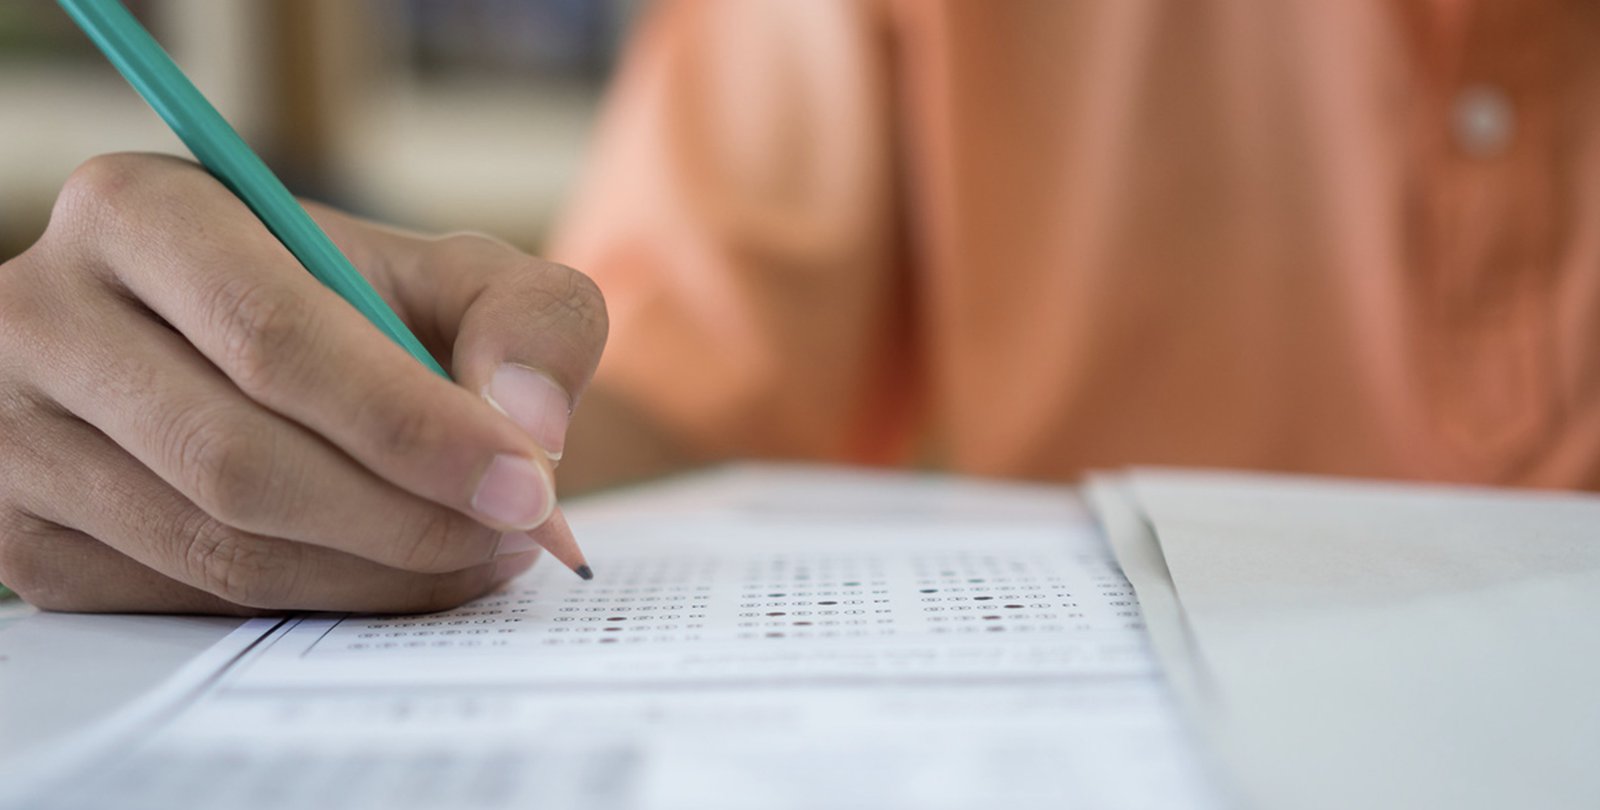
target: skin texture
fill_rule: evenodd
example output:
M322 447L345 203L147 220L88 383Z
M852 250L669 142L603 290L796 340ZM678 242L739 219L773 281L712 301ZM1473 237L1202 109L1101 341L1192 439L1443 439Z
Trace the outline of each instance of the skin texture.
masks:
M488 592L533 564L539 555L519 529L545 542L571 533L557 508L537 525L506 525L483 513L478 486L498 457L553 481L554 463L533 436L483 395L497 369L508 362L548 375L576 406L599 362L608 326L603 298L588 277L476 235L426 238L376 226L312 205L311 213L455 378L455 385L432 375L311 277L237 199L194 164L155 155L108 155L88 161L64 185L45 235L25 253L0 267L0 580L41 608L71 611L143 611L247 614L285 610L426 611L447 608Z

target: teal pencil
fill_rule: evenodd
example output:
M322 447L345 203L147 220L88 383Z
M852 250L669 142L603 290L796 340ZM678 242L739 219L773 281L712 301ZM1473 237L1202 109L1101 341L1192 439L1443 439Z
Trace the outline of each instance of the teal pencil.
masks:
M118 0L57 0L121 74L173 130L206 169L239 197L314 277L352 305L375 326L435 373L448 379L447 373L276 177Z

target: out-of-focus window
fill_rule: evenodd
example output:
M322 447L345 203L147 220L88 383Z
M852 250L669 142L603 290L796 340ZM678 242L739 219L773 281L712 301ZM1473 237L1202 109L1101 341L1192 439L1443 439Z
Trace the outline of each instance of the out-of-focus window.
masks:
M326 177L350 204L380 218L430 230L472 229L486 231L534 250L576 177L602 91L639 4L614 0L370 0L356 12L323 9L322 32L356 29L372 32L373 50L363 53L324 43L324 52L342 66L321 72L328 112Z
M57 191L71 169L95 153L133 150L183 153L181 144L115 72L53 0L5 0L0 3L0 259L8 258L38 237ZM126 3L248 140L257 141L263 136L264 105L270 75L261 68L269 61L260 33L267 4L256 0L135 0Z
M408 28L405 45L412 68L423 75L497 77L527 75L597 81L608 75L632 10L624 4L591 0L403 0L401 17Z
M632 0L135 0L127 3L210 98L296 191L401 225L427 230L479 229L534 250L576 177L599 98L639 4ZM59 185L76 164L101 151L142 150L187 154L165 127L82 36L53 0L0 1L0 184L0 258L7 258L37 238Z

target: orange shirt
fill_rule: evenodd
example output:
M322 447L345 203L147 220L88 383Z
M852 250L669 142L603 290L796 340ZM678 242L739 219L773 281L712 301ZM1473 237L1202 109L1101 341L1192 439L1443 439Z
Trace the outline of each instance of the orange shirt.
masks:
M1163 463L1600 488L1600 4L1584 0L1085 0L711 1L662 4L646 19L614 89L588 176L551 253L597 278L608 299L614 329L596 384L624 397L699 454L899 463L922 459L967 472L1062 479L1099 465Z

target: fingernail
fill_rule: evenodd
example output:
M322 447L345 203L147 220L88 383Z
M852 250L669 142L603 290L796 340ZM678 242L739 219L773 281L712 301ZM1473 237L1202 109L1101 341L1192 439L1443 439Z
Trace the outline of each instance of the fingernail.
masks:
M494 553L496 557L518 554L533 550L540 547L530 534L523 532L503 533Z
M554 484L538 464L529 459L502 453L494 457L482 477L472 498L472 506L478 513L503 526L526 530L534 528L543 523L552 513L555 503Z
M571 399L567 392L549 376L532 368L512 363L504 363L496 370L483 393L486 399L534 437L552 460L559 460L562 455L571 412Z

